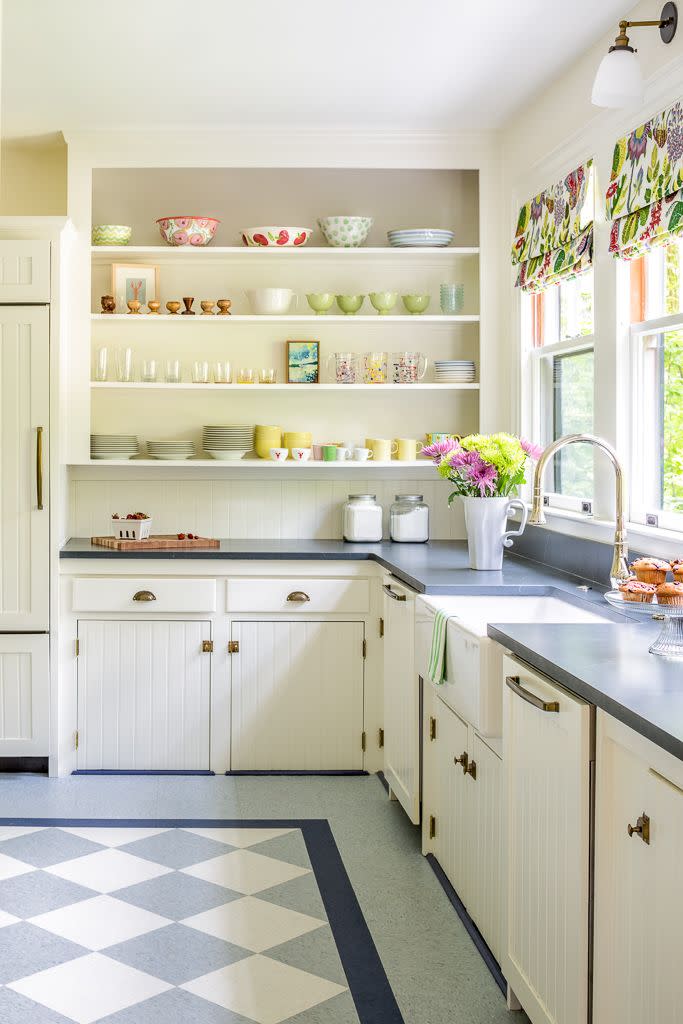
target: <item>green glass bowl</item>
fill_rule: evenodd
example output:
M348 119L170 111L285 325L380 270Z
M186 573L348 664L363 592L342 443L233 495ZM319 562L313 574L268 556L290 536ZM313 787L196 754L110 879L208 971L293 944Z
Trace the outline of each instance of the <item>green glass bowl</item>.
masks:
M306 297L309 305L317 315L321 315L327 313L334 303L336 296L332 293L308 293Z
M402 300L405 307L408 312L414 315L423 313L428 308L430 301L430 295L403 295Z
M353 315L362 307L365 296L363 295L337 295L336 300L339 307L342 312L347 315Z
M376 309L379 315L388 315L395 305L398 297L397 293L389 292L372 292L369 296L372 306Z

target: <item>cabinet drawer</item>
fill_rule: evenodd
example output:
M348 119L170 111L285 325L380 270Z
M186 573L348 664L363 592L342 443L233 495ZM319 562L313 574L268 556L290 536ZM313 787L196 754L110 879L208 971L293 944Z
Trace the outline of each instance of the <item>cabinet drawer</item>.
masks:
M231 579L227 581L227 607L230 612L281 612L290 614L294 612L365 613L369 610L369 584L368 580L313 578L269 578L265 579Z
M200 613L216 611L216 580L186 578L178 579L144 578L78 578L73 581L72 607L74 611L89 612L140 612L146 615L159 612Z

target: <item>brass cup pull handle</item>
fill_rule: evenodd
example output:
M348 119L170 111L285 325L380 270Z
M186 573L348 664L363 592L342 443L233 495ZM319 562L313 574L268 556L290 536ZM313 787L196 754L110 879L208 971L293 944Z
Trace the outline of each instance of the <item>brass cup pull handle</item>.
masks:
M143 590L135 593L133 597L133 601L140 602L151 602L156 600L156 596L152 592L148 590Z
M465 750L459 757L454 757L454 763L456 766L460 765L463 769L463 773L467 773L469 760L468 754Z
M305 603L310 601L310 597L305 592L301 591L292 591L286 598L287 602L294 603Z
M464 767L464 772L467 776L468 773L474 781L476 781L477 773L477 768L475 760L469 760L467 766Z
M37 510L44 510L43 496L43 427L39 425L36 429L36 486Z
M627 827L628 836L631 837L637 833L644 842L649 845L650 841L650 819L648 815L644 813L638 817L636 825L634 826L629 823Z
M405 594L399 594L394 591L389 585L383 584L383 590L386 595L396 601L404 602L408 599Z
M560 708L558 701L544 701L524 688L521 684L518 676L507 676L505 680L507 687L526 702L530 704L541 711L559 713Z

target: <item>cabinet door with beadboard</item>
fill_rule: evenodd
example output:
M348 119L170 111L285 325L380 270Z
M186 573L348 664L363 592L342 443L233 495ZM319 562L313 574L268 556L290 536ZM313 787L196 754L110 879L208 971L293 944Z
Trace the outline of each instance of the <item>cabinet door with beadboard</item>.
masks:
M209 726L210 722L211 656L206 648L211 636L211 624L207 621L138 620L79 620L78 625L79 652L78 663L78 769L160 770L208 770L210 754Z
M474 841L471 826L471 812L469 804L471 794L467 776L463 770L469 763L467 724L440 701L441 708L439 719L440 732L438 752L439 774L438 782L440 805L440 812L437 818L437 828L439 835L437 856L443 869L461 900L468 907L471 895L471 849Z
M383 585L384 597L383 611L384 625L384 679L383 694L385 742L384 749L384 774L390 789L414 824L420 822L420 685L415 666L414 642L415 632L415 592L389 575Z
M231 627L231 646L237 645L231 656L232 706L231 770L363 770L364 672L364 623L351 621L243 621L233 620Z
M468 783L471 787L469 807L472 813L471 830L474 839L470 847L471 863L471 894L468 910L495 957L500 962L502 954L503 926L504 913L503 876L502 762L500 756L485 743L483 739L470 728L471 737L469 747L475 766L474 774L468 774Z
M0 757L48 756L49 751L49 637L45 634L0 635Z

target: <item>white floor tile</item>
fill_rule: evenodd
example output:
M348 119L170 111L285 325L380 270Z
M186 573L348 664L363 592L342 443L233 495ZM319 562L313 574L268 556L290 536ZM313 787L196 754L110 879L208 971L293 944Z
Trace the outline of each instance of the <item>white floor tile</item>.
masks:
M15 838L42 830L43 826L2 826L0 829L0 842L4 841L8 839Z
M73 882L87 887L101 893L110 893L118 889L170 873L171 869L131 855L123 851L112 849L108 849L57 864L47 868L49 872Z
M0 911L0 928L2 928L12 924L17 923L20 919L4 911Z
M258 892L305 874L310 873L310 869L296 866L247 850L236 850L223 856L218 857L193 865L182 870L191 875L248 895Z
M292 832L295 829L289 828L187 828L183 830L203 837L222 842L238 848L245 848Z
M61 830L90 841L113 848L145 838L160 834L170 830L165 828L136 828L114 827L62 827Z
M255 952L261 952L323 926L327 923L314 917L252 897L244 897L228 904L182 920L183 924Z
M6 986L80 1024L90 1024L102 1018L166 991L172 986L158 979L112 960L98 953L94 953L24 978Z
M0 853L0 880L12 878L35 870L34 866L15 859L4 854Z
M187 983L181 987L199 996L244 1016L260 1024L276 1024L321 1003L346 990L345 988L301 970L279 963L262 956L256 955Z
M134 906L106 895L102 895L31 918L31 923L92 950L101 950L120 942L145 934L172 923L169 919Z

